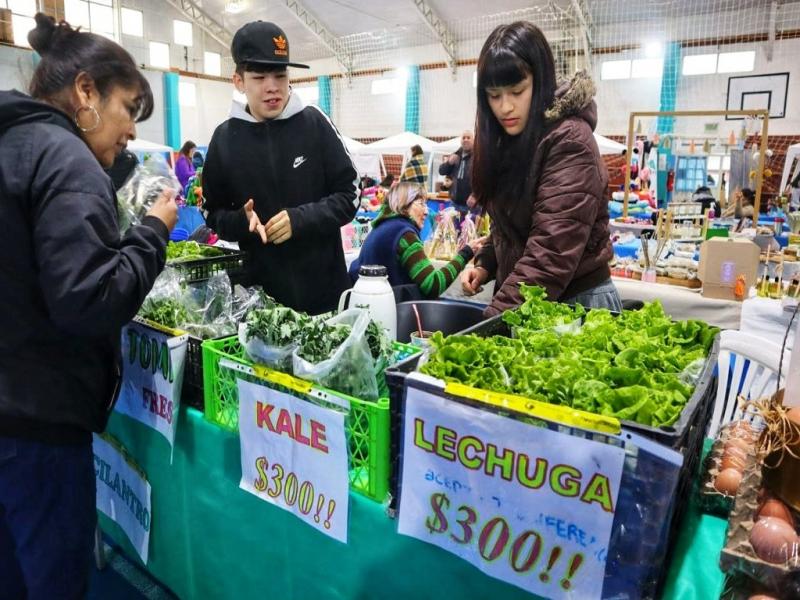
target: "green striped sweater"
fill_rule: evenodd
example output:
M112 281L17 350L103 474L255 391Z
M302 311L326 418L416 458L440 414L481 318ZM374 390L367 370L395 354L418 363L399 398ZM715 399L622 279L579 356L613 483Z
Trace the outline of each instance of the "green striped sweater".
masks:
M423 295L428 298L435 298L441 295L455 280L473 255L472 249L468 246L464 246L452 260L441 268L437 270L425 253L423 245L418 235L409 231L402 236L399 242L397 251L400 265L417 285Z

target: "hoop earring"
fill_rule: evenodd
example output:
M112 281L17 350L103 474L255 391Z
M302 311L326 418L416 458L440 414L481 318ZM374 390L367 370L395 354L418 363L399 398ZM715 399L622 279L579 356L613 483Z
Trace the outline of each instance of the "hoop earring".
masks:
M99 114L94 106L88 105L90 106L82 106L78 108L75 112L74 117L74 121L76 125L81 131L85 133L93 131L99 126L101 122L101 118ZM79 115L82 110L89 110L93 112L95 121L91 127L87 128L82 127L79 122Z

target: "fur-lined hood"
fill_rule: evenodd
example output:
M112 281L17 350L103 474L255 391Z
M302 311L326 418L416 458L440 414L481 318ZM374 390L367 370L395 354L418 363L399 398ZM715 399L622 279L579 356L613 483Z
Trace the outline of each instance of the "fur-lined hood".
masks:
M554 123L570 116L579 116L588 122L594 131L597 123L597 108L593 98L596 92L595 84L585 70L577 72L571 79L561 80L556 91L556 97L553 103L545 113L545 118L548 123Z

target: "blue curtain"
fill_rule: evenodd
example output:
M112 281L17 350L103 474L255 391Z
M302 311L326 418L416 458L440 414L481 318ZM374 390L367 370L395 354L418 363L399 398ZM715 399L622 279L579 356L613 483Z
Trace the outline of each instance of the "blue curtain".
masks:
M326 75L318 76L319 104L320 108L330 117L332 113L332 101L330 77Z
M405 131L419 134L419 124L420 120L419 115L420 76L420 71L419 66L415 65L408 68L409 72L408 76L406 92L405 123Z
M678 82L680 77L681 65L681 48L679 43L672 42L667 45L664 59L660 95L660 111L674 111L676 106L676 101ZM657 131L659 135L672 133L674 129L674 117L659 117L657 124Z
M168 72L163 74L164 102L164 115L165 143L173 148L174 150L178 150L182 144L181 138L180 115L179 92L179 77L178 73Z

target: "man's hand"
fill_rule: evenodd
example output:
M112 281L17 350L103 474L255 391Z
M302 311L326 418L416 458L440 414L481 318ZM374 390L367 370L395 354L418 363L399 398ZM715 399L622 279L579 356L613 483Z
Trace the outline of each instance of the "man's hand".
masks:
M456 165L459 161L459 157L457 154L453 153L448 157L447 162L452 165Z
M267 241L277 244L280 244L288 240L292 237L292 229L290 219L286 210L283 210L270 219L264 226L266 230Z
M466 295L474 295L482 290L482 285L488 281L489 275L487 270L481 267L476 267L472 268L467 268L461 275L462 289Z
M261 237L262 243L266 244L268 239L265 227L256 213L253 208L254 202L251 197L244 206L245 213L249 224L249 232L256 232Z

